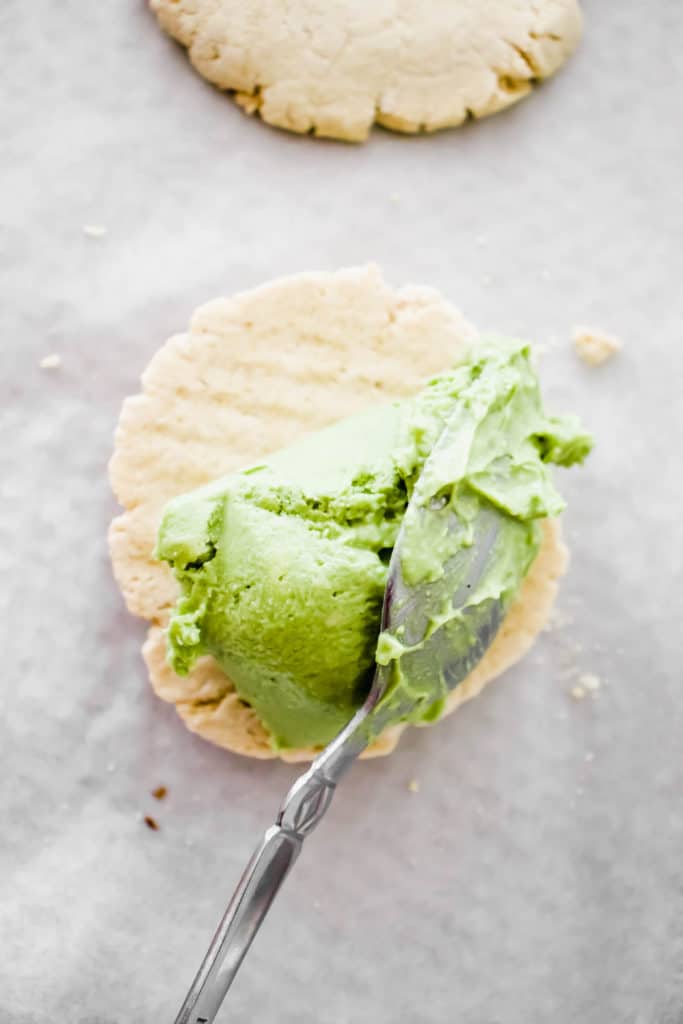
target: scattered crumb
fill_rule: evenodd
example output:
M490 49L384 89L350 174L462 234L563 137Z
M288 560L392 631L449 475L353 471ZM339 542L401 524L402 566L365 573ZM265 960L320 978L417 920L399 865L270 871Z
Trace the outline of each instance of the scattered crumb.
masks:
M583 686L577 685L570 690L570 694L573 699L578 701L583 699L586 695L586 691Z
M586 752L584 756L584 760L587 762L591 762L593 761L595 756L593 752Z
M484 274L481 280L483 285L487 287L493 284L493 277L489 274Z
M480 234L475 237L475 243L480 246L482 246L486 244L488 240L488 236L484 234Z
M576 795L578 796L582 796L584 792L583 788L577 785L576 790Z
M412 793L418 793L420 790L420 785L418 779L412 779L408 784L408 790Z
M143 819L148 828L155 831L159 831L159 826L155 819L149 815L145 815Z
M543 268L540 273L540 277L544 280L550 280L552 275L548 268Z
M160 801L165 799L168 791L166 786L161 785L152 791L152 796L156 799Z
M107 227L101 224L84 224L82 229L85 236L92 238L103 238L107 233Z
M60 355L56 353L53 353L40 360L40 368L46 370L59 368L61 366L62 362Z
M190 838L186 838L185 841L185 846L191 849L194 845L194 841Z
M117 767L115 762L112 761L107 764L106 768L107 772L111 773L115 772L116 768Z
M392 192L389 197L390 201L393 203L398 203L401 201L401 197L399 193L397 192Z
M596 675L592 673L583 673L579 678L579 685L588 691L596 691L600 689L601 685L601 679Z
M622 342L614 336L605 333L597 329L581 327L575 329L573 336L574 346L578 355L587 365L595 367L603 364L622 348Z
M316 911L321 909L321 904L319 900L314 900L313 903L313 907Z

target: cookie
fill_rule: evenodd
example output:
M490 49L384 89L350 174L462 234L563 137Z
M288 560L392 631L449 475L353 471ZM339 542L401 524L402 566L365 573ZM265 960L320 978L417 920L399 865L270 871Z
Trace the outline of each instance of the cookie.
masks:
M161 698L173 703L189 728L215 743L236 752L262 758L275 757L265 729L212 658L202 658L187 677L176 676L166 663L163 631L178 593L171 570L151 556L162 511L168 499L255 461L303 435L376 403L411 395L433 374L452 364L477 335L459 312L431 289L412 287L392 290L374 267L287 277L235 297L214 300L196 310L187 333L172 337L154 356L142 377L143 392L124 401L110 465L111 486L125 511L111 523L109 538L114 572L130 611L152 623L143 651L153 687ZM493 645L472 674L450 695L449 712L524 655L548 618L567 558L557 522L546 522L543 545ZM385 754L393 750L404 727L398 726L385 733L368 754ZM290 761L310 759L314 750L291 750L279 755Z
M191 62L203 77L222 89L233 91L239 104L249 113L258 112L265 122L293 131L353 141L365 140L374 122L400 132L434 131L497 112L529 94L534 84L556 71L577 45L581 31L581 15L577 0L442 0L425 5L417 0L400 0L392 5L312 0L149 0L162 28L188 49Z

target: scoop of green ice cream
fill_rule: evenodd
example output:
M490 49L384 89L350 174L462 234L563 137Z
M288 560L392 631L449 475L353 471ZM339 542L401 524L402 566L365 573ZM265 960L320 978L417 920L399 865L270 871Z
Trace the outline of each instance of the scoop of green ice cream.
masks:
M430 452L448 419L452 436L447 458L439 460L440 483L462 515L489 504L503 512L506 524L487 586L507 600L516 592L539 547L536 519L559 514L564 505L552 482L548 462L569 465L586 457L592 442L575 419L546 417L526 344L498 341L479 345L469 361L434 378L418 395L402 402L373 409L313 435L259 464L174 500L167 506L159 531L157 556L173 565L182 593L168 629L168 655L174 671L185 675L199 655L211 653L269 729L275 749L326 744L342 727L366 695L378 657L387 660L386 643L378 644L382 603L389 559L409 501ZM408 583L430 577L454 551L407 532L401 567ZM419 706L418 716L428 720L438 714L439 703L426 701ZM467 544L467 531L461 531L450 545Z

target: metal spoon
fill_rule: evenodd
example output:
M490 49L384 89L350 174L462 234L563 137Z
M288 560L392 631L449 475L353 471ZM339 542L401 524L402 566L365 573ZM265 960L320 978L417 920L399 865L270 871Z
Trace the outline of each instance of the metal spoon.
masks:
M438 492L439 461L447 460L458 425L450 419L426 462L410 502L390 562L382 614L382 630L405 646L424 641L419 651L404 655L435 680L434 701L458 685L478 662L494 638L506 610L500 600L490 599L472 608L465 608L472 592L486 576L502 527L503 517L490 505L480 510L474 522L464 522L452 508L447 495ZM367 699L349 723L293 785L280 808L275 824L268 829L246 868L174 1024L211 1024L278 890L299 855L304 838L317 825L329 807L336 786L357 758L387 727L406 719L415 709L414 699L390 691L393 666L378 666ZM443 574L435 581L409 586L404 580L400 559L408 520L414 542L416 529L432 536L436 516L442 536L466 532L468 543L444 564ZM435 616L446 602L462 615L455 617L456 629L464 630L468 643L455 645L449 627L434 628Z

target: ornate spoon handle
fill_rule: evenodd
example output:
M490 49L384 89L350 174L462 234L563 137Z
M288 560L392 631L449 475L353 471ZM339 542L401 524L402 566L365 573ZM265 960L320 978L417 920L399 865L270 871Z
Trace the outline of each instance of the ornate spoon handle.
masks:
M299 854L304 838L320 821L330 804L337 783L376 733L367 719L377 700L378 694L374 687L370 697L342 732L319 756L291 788L280 809L275 825L269 829L248 864L174 1024L212 1024L227 992L252 942L276 895Z

